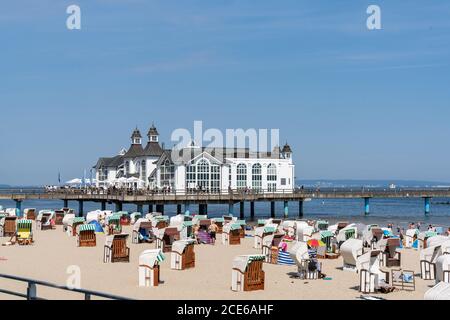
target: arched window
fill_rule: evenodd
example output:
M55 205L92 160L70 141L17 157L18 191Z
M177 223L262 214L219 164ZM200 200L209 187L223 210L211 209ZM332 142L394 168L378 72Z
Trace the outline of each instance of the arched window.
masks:
M262 168L260 164L259 163L252 165L252 189L257 190L261 190L262 186Z
M211 164L207 159L203 158L196 163L186 166L186 186L188 190L192 191L201 188L202 191L211 192L220 192L220 183L221 179L220 170L220 166L215 164Z
M141 163L141 180L145 181L147 177L146 162L146 160L143 160Z
M139 160L136 164L135 170L135 174L136 172L140 178L141 167L141 163Z
M245 188L247 185L247 165L242 163L237 166L237 188L240 189Z
M173 163L166 159L162 164L160 167L160 185L163 187L169 187L173 188L174 187L174 183L175 169Z
M276 191L277 183L277 172L276 165L272 163L267 167L267 179L268 191Z

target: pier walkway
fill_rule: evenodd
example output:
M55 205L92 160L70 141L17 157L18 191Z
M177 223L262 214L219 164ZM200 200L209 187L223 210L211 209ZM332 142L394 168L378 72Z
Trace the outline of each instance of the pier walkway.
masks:
M88 189L61 189L53 191L47 191L43 189L20 189L0 190L0 200L15 200L17 209L21 210L22 202L28 200L60 200L64 202L64 207L68 207L69 201L78 201L78 214L83 215L83 202L99 202L103 211L108 203L114 203L117 211L121 210L124 203L136 204L138 212L144 212L144 205L148 205L148 211L152 213L154 204L157 212L164 213L164 205L177 205L177 213L183 213L182 206L184 206L184 213L189 213L191 205L199 205L199 214L206 214L208 204L229 204L229 213L233 213L235 204L240 203L240 216L244 217L244 202L250 202L250 214L254 217L254 202L271 202L271 215L275 216L275 202L284 202L284 216L288 216L288 202L299 202L299 217L303 216L303 202L312 199L364 199L364 214L370 214L370 199L375 198L387 199L392 198L424 198L424 214L430 214L431 198L450 198L450 189L439 188L407 189L328 188L321 189L301 188L290 191L276 191L260 190L219 192L215 193L198 191L192 192L185 190L176 190L169 192L158 192L143 190L128 191L124 190L110 190L106 191L86 188Z

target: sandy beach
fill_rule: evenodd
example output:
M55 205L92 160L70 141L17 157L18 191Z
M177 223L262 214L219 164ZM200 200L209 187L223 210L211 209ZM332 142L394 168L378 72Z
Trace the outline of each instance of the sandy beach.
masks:
M130 263L103 263L103 247L106 235L97 235L97 246L92 248L77 248L75 237L70 237L62 231L62 226L57 226L55 230L38 231L34 230L35 243L31 246L0 246L0 273L26 277L50 282L64 286L69 276L67 272L69 266L79 266L81 271L81 288L94 290L136 299L193 299L323 299L356 299L362 295L358 290L358 274L342 270L342 259L330 260L321 260L323 264L323 272L332 280L305 280L291 278L289 274L297 270L296 266L285 266L264 264L265 278L265 290L250 292L231 292L231 267L233 258L240 254L260 253L260 250L253 249L253 237L244 238L240 246L225 246L220 243L220 234L216 245L195 245L196 267L190 270L178 271L170 269L170 254L166 254L166 259L161 266L161 278L164 282L157 287L143 288L138 287L138 257L143 250L155 248L155 244L132 244L129 236L128 243L131 251ZM423 299L425 291L434 285L434 281L421 280L419 276L419 253L411 249L402 249L402 267L406 270L413 270L416 274L416 288L414 292L401 291L376 295L386 299ZM38 296L49 299L83 299L82 295L55 289L38 286ZM0 288L26 293L26 284L0 278ZM0 294L0 299L16 299L12 296ZM123 232L131 234L131 227L126 226ZM2 244L8 241L8 238L0 238Z

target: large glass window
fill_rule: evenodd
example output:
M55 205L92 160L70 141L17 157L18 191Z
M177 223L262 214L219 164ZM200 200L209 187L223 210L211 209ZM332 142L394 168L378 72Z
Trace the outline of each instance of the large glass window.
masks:
M210 164L207 159L201 159L195 164L191 164L186 167L186 181L187 189L191 191L199 189L206 192L219 192L220 190L221 181L220 166L215 164Z
M165 160L160 167L160 186L163 187L167 187L174 188L175 169L173 164L169 160Z
M108 177L108 170L106 168L102 167L100 168L99 169L99 176L98 180L101 181L106 181Z
M125 174L129 174L130 170L130 165L129 161L126 161L125 166Z
M247 184L247 165L242 163L237 166L237 188L239 189L246 188Z
M252 189L257 190L255 191L261 190L262 186L262 169L261 165L257 163L252 166Z
M277 181L277 172L276 165L272 163L267 167L267 179L268 191L272 191L270 192L276 191Z

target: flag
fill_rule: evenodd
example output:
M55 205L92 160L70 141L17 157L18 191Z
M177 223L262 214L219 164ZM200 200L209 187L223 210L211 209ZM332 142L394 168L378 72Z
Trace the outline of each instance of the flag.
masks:
M61 175L59 171L58 173L58 182L60 185L61 181Z

